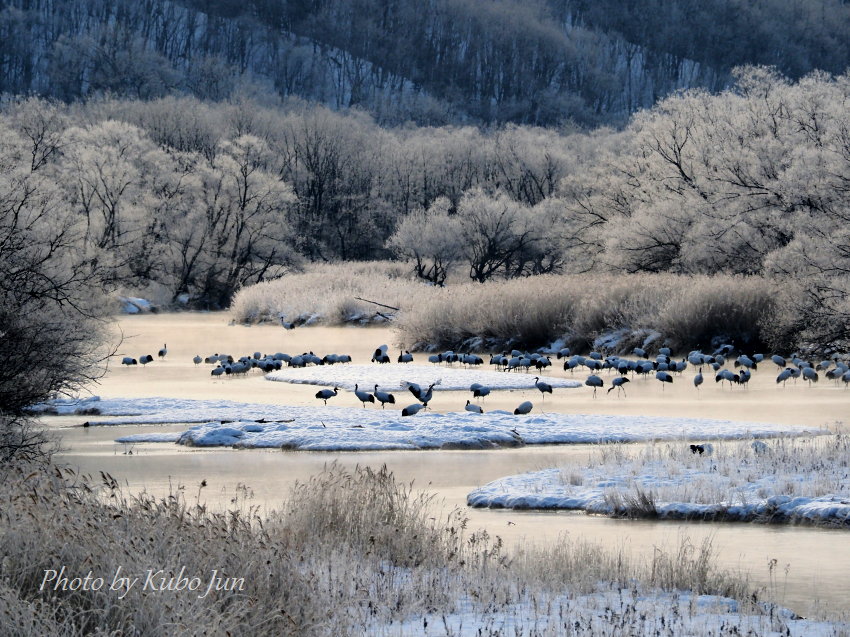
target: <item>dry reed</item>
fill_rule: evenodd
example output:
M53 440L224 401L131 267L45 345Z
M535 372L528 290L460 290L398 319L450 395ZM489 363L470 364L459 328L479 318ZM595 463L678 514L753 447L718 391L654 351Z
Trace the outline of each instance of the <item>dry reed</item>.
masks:
M547 549L525 549L508 556L499 541L482 531L470 533L460 512L437 513L431 497L395 480L386 469L358 468L351 472L332 465L319 475L295 487L280 512L262 518L243 497L228 512L211 512L201 503L203 484L192 494L181 488L161 500L144 494L127 498L113 478L102 473L99 483L53 466L9 468L0 490L0 632L5 635L146 634L352 635L373 632L417 616L453 613L460 603L483 622L522 600L536 599L519 624L533 628L553 607L552 599L625 587L640 594L683 588L750 599L745 581L712 569L709 545L693 550L687 544L672 556L657 555L650 563L640 563L619 552L564 540ZM197 593L133 589L121 600L116 592L42 589L44 571L64 565L72 577L90 572L107 578L120 566L126 574L143 576L146 570L162 568L167 576L184 567L188 574L207 574L216 568L224 576L244 578L244 591L216 591L201 599Z

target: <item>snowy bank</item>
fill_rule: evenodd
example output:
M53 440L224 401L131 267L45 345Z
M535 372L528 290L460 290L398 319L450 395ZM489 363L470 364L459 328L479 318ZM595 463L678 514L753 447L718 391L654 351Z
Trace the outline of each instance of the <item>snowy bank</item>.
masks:
M506 477L480 487L468 495L467 504L477 507L528 509L568 509L615 516L641 516L665 519L684 519L815 523L850 527L850 477L848 473L847 436L836 436L744 442L720 446L712 453L694 454L683 444L654 445L629 456L620 450L604 451L583 467L554 468ZM828 449L834 449L843 457L828 457Z
M455 612L424 613L400 622L373 626L369 634L385 636L398 635L426 637L451 634L460 637L477 637L481 635L603 635L614 634L647 635L757 635L765 637L820 637L843 634L850 626L839 622L815 621L801 618L789 610L765 604L746 609L734 599L715 595L699 595L688 592L658 592L654 594L639 594L629 588L581 595L524 595L521 599L500 605L496 608L482 609L479 600L465 597L457 601Z
M202 446L269 447L328 451L337 450L484 448L530 444L562 444L693 439L735 439L799 434L807 431L787 425L708 419L538 413L518 416L506 411L496 410L480 414L467 412L439 413L423 412L411 417L403 417L398 409L389 409L324 406L294 406L241 403L223 400L198 400L163 398L88 400L85 405L97 406L100 416L88 424L101 425L200 423L181 434L142 434L120 438L121 442L179 442L183 444ZM75 406L65 402L56 407L73 414ZM54 405L46 404L37 407L47 409Z
M375 364L366 365L329 365L299 368L287 368L267 374L266 379L271 381L337 387L353 391L355 384L370 389L377 383L382 390L391 391L404 389L404 381L416 383L423 387L435 384L434 390L468 390L471 384L476 383L489 387L493 390L535 389L534 377L538 376L554 388L575 388L583 386L579 381L542 375L534 373L498 372L485 369L472 369L448 367L443 365L391 364Z

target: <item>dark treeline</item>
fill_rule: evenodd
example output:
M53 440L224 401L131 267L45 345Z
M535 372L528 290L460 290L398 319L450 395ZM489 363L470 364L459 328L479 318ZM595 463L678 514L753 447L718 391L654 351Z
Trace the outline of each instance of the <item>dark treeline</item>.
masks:
M727 74L733 67L745 64L774 66L791 79L796 79L815 69L836 73L842 73L850 63L850 40L847 35L850 24L850 3L844 0L666 0L547 0L561 19L621 36L633 46L645 47L651 68L682 72L684 63L690 60Z
M338 109L355 106L370 112L380 124L395 124L410 120L425 124L511 122L548 126L569 120L588 125L624 123L631 112L649 106L676 89L701 87L716 91L730 84L732 67L752 63L773 65L793 79L817 68L840 74L850 63L846 33L850 32L850 6L837 0L743 2L739 0L633 0L629 2L576 0L426 0L67 0L3 0L0 4L0 93L50 95L66 101L102 94L146 99L181 93L218 101L239 94L298 96Z

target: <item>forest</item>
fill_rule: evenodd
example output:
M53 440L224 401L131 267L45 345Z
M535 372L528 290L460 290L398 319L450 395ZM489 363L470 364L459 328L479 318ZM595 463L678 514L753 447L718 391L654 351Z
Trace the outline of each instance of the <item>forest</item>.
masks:
M850 65L850 5L842 0L628 0L245 0L3 0L0 4L0 93L35 94L71 101L107 94L123 98L150 99L179 94L217 101L239 95L298 97L338 110L355 107L369 112L379 124L480 125L512 123L548 126L625 125L629 115L680 89L704 88L715 93L731 86L736 65L768 65L794 81L817 69L839 75Z
M490 129L471 127L382 127L363 111L340 112L295 100L272 105L252 99L215 102L188 97L139 100L104 98L71 105L40 98L7 98L0 113L4 241L24 245L68 243L70 260L95 266L111 289L139 290L193 307L224 308L240 288L300 269L306 263L394 258L409 263L414 276L439 287L450 274L480 282L542 274L641 273L763 275L779 282L793 310L795 331L808 330L820 343L836 343L847 337L850 192L850 77L813 73L794 82L763 66L736 69L736 87L714 95L697 89L674 95L635 115L624 129L556 130L510 124Z

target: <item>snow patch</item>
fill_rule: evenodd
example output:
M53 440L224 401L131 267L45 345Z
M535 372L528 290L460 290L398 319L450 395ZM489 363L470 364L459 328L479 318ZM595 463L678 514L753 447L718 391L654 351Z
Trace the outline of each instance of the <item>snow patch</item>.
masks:
M403 417L399 409L323 406L294 406L242 403L224 400L198 400L163 398L105 399L97 401L100 416L90 425L197 423L196 427L174 437L182 443L206 446L272 447L319 450L485 448L531 444L558 444L693 439L741 439L810 433L829 433L778 424L685 418L634 417L533 412L525 416L516 416L502 409L478 414L462 411L442 414L423 411L412 417ZM141 434L122 438L121 442L163 442L162 434Z
M477 382L494 390L535 389L534 373L500 372L483 369L470 369L433 365L399 364L354 365L342 364L297 368L287 368L267 374L266 379L272 381L335 387L353 390L356 383L361 388L371 390L376 383L383 391L405 390L405 382L418 383L423 389L436 382L434 390L468 390L471 384ZM583 386L579 381L548 376L539 377L554 388L577 388Z

